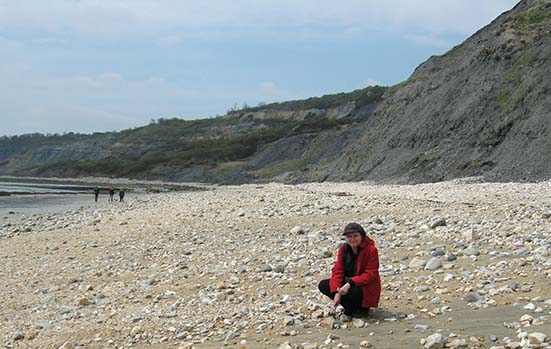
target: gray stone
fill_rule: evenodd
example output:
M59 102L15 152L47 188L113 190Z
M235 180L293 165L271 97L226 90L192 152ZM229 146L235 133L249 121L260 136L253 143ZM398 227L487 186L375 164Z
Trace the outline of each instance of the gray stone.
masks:
M470 294L465 297L464 298L465 301L469 303L477 302L483 299L484 298L477 293L473 293L475 294Z
M284 322L284 326L291 326L295 324L295 319L292 317L287 316L289 317L285 317Z
M441 261L437 257L433 257L427 262L424 268L426 270L435 270L441 267L442 265Z
M513 250L513 255L518 256L525 256L530 254L530 251L528 249L524 248L521 248L514 251Z
M449 252L447 253L446 253L445 257L446 261L453 261L457 259L457 258L454 253Z
M447 224L445 218L437 218L435 219L434 219L430 226L431 229L434 229L441 226L446 226Z
M480 255L480 253L478 249L473 247L469 247L465 249L464 248L463 252L465 255L472 256L476 256Z
M417 257L415 257L410 261L409 266L409 268L414 269L421 269L425 267L426 263L426 261Z
M264 265L260 268L260 272L270 272L272 271L272 267L269 265L266 264Z
M441 248L438 248L434 250L431 253L431 254L433 257L444 256L446 254L445 250Z

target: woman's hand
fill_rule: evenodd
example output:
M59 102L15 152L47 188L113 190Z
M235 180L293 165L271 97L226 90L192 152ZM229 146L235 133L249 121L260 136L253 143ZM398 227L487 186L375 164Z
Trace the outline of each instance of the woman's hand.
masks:
M340 293L337 292L334 297L333 302L334 300L333 304L335 308L336 307L340 304L341 298L341 297Z
M346 284L339 288L338 290L338 294L342 296L346 295L349 291L351 287L349 283L346 283Z

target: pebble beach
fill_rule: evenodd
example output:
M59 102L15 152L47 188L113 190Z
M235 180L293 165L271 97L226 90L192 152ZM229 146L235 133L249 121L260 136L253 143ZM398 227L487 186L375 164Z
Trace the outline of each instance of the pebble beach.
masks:
M84 206L61 212L27 214L0 224L0 348L279 348L551 348L551 182L529 183L480 183L465 181L412 185L374 185L367 183L323 183L292 185L274 184L230 186L204 186L204 190L145 194L128 198L126 202ZM321 279L328 278L342 240L340 232L349 221L362 224L378 248L382 286L381 303L368 317L353 319L333 311L331 301L320 294L316 286Z

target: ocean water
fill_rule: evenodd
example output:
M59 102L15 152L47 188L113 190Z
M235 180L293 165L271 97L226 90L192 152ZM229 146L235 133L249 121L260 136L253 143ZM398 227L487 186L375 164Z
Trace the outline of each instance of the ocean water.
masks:
M0 196L33 194L67 194L90 193L93 191L93 187L70 184L59 184L32 182L18 182L0 181Z
M59 213L73 210L77 210L83 207L95 206L100 207L111 204L116 204L107 202L107 195L102 192L98 201L94 202L94 196L93 192L94 186L90 185L84 185L63 183L19 182L2 179L0 182L0 233L2 230L2 225L7 224L16 224L21 222L21 220L34 214Z

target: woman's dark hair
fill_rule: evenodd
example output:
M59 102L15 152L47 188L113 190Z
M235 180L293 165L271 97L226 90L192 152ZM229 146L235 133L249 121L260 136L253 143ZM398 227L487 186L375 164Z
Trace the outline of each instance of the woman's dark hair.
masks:
M347 234L356 232L360 233L362 237L366 237L366 233L362 226L359 224L354 222L346 225L343 231L342 235L347 235Z

